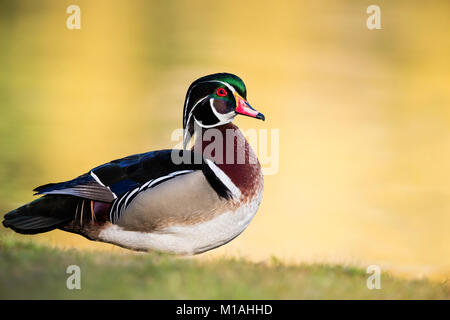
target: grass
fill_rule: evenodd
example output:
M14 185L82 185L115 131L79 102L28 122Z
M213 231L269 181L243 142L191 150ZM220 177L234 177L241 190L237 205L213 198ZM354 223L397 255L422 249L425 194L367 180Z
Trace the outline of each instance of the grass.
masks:
M126 254L80 251L74 249L64 250L36 244L31 241L19 240L11 234L0 234L0 299L449 299L450 289L446 283L439 283L426 280L403 280L382 273L380 290L368 290L366 286L367 275L364 270L345 266L315 265L285 265L274 259L269 263L256 264L242 259L223 258L207 262L194 259L183 259L163 254ZM78 265L81 269L81 290L68 290L66 286L67 279L70 275L65 272L69 265Z

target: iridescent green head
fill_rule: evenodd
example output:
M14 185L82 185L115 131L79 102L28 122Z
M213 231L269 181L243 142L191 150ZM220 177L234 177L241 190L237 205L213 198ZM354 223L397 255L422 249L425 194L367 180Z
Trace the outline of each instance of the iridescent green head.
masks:
M263 120L265 120L264 115L252 108L246 99L247 94L244 82L238 76L228 73L216 73L199 78L191 84L187 92L183 113L184 145L188 143L186 137L191 137L194 130L194 123L203 128L212 128L232 122L237 114L240 114Z

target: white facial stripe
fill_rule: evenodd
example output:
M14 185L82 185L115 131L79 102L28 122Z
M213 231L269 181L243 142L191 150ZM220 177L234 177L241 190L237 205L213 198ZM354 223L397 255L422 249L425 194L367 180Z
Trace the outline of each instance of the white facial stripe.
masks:
M183 137L183 141L187 144L186 137L189 131L188 132L189 122L191 117L196 106L201 102L209 96L205 96L196 102L196 103L191 110L189 114L188 118L186 122L184 135ZM194 119L195 121L195 116ZM197 120L196 122L198 123Z
M212 111L214 115L218 118L219 122L210 125L206 125L202 123L195 118L195 116L193 116L194 121L201 127L204 128L212 128L221 125L229 123L233 121L236 115L237 114L233 111L230 112L225 114L219 113L214 106L214 99L210 97L210 106ZM185 135L185 137L187 133L186 131ZM189 118L192 115L190 114Z
M230 112L225 114L219 113L216 109L214 105L214 99L212 98L210 98L210 104L212 111L217 118L219 119L219 123L215 124L218 125L225 124L231 122L234 118L236 115L237 114L233 111Z
M191 116L197 105L209 96L206 96L197 101L195 105L192 108L189 114L189 116L187 120L189 120L186 123L186 128L188 124Z
M193 116L194 121L198 124L197 125L203 128L212 128L216 126L216 124L211 125L207 125L203 124L194 117L196 116Z

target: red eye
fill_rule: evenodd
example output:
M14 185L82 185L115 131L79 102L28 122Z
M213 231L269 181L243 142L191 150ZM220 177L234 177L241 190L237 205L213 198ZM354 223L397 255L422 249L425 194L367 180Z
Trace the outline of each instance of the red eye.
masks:
M227 91L223 88L218 88L216 92L217 95L221 97L223 97L227 96Z

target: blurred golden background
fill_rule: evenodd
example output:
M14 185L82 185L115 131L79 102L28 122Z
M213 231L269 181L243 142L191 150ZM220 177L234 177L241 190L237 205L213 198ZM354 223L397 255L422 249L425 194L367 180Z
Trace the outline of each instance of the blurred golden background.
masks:
M279 173L265 177L265 192L261 207L247 231L229 244L196 259L208 259L220 255L240 255L259 262L274 256L288 262L346 263L364 266L376 264L400 274L416 277L444 277L450 274L450 23L450 2L442 1L261 1L80 1L21 0L0 2L0 214L4 213L33 199L31 190L38 185L70 179L102 163L131 154L172 147L171 132L181 126L183 101L189 84L200 76L223 71L237 74L246 82L249 102L267 117L264 123L245 118L235 119L240 128L280 129ZM59 246L119 251L123 249L86 240L79 236L56 231L32 238ZM81 30L66 29L67 8L71 3L81 7ZM368 30L366 7L375 3L381 7L381 30Z

